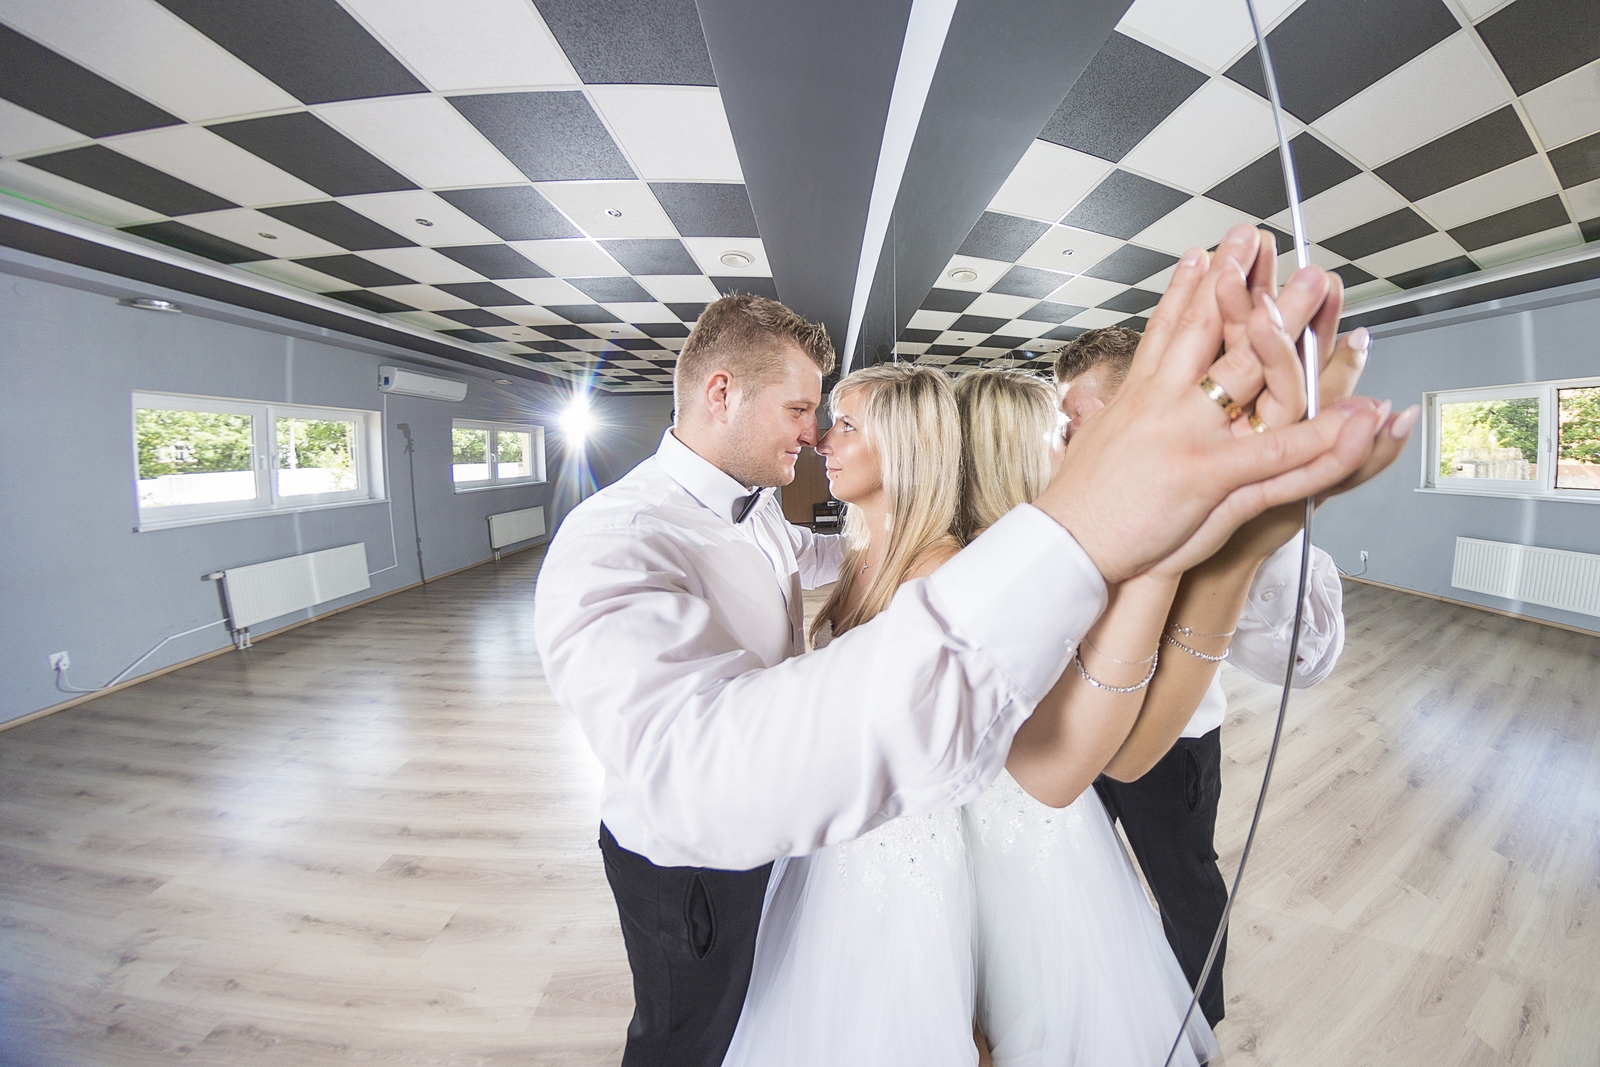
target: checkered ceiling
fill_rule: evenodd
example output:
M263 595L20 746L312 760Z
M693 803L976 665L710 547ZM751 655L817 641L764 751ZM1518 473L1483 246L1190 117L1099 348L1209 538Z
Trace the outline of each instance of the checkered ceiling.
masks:
M1314 262L1344 276L1350 304L1600 239L1600 2L1582 0L1258 0L1287 110ZM1287 205L1259 60L1241 0L1136 0L970 232L900 336L898 353L957 372L981 365L1047 366L1051 352L1085 329L1113 325L1141 327L1185 248L1212 244L1231 225L1245 221L1278 230L1280 251L1290 249Z
M668 384L677 350L706 302L725 292L775 293L693 0L616 0L602 8L579 0L255 0L245 5L199 0L0 0L0 187L31 201L532 363L558 376L589 376L604 389L655 390Z

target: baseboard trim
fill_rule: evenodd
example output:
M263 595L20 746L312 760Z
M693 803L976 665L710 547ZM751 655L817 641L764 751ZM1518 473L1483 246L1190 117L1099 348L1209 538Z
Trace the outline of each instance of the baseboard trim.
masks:
M1348 575L1341 575L1345 580L1458 606L1472 609L1508 618L1537 624L1593 638L1600 638L1600 632L1533 616L1395 585L1380 582L1367 578Z
M182 661L154 670L100 691L79 695L65 701L0 723L1 732L124 690L165 675L235 651L230 644ZM500 560L490 558L445 572L422 581L403 586L294 622L260 635L252 634L252 643L268 640L309 624L319 622L339 614L371 604L391 596L419 588L478 567L504 561L506 557L548 545L547 539L520 548L502 552Z

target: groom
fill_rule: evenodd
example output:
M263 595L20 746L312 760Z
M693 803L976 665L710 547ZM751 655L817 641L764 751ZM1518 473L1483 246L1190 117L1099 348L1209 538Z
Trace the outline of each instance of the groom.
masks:
M1255 262L1261 235L1241 225L1210 256L1196 248L1183 258L1153 316L1129 382L1098 419L1077 434L1062 469L1034 505L1020 506L929 578L906 584L887 612L804 657L800 589L835 578L841 545L786 524L767 486L788 484L800 449L815 443L815 414L833 353L824 333L771 300L731 296L709 306L686 344L675 375L677 421L653 457L570 512L550 547L536 590L536 638L552 693L577 717L605 771L600 840L633 971L636 1005L624 1065L718 1065L738 1023L770 861L854 838L891 818L960 805L977 796L1002 768L1014 733L1058 677L1106 602L1106 587L1163 558L1205 523L1230 528L1266 508L1335 484L1372 459L1377 405L1359 400L1332 406L1315 420L1240 435L1229 408L1196 384L1206 376L1238 403L1273 412L1275 393L1299 381L1292 341L1334 290L1315 268L1274 303L1248 291L1243 266ZM1226 330L1233 344L1221 360L1215 358Z

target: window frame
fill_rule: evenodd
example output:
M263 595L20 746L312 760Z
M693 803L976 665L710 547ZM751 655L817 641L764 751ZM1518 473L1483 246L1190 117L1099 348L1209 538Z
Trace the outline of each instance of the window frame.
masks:
M130 425L133 450L133 485L137 532L229 520L386 501L381 416L377 410L360 409L133 390L130 399ZM146 510L139 502L139 436L137 410L149 409L244 415L252 418L252 468L257 493L253 499L162 507ZM278 492L277 472L282 469L277 438L277 421L280 417L355 422L351 458L357 477L357 488L329 493L283 495Z
M1600 491L1557 487L1559 443L1558 392L1565 389L1600 387L1600 376L1475 388L1431 391L1423 394L1423 422L1424 435L1419 492L1600 504ZM1449 477L1439 474L1440 460L1442 407L1446 404L1517 399L1532 398L1538 401L1537 478L1530 480Z
M459 493L518 486L544 484L547 480L545 426L535 423L453 418L451 422L451 463L449 472L454 492ZM467 481L457 481L454 476L454 432L458 429L483 430L488 432L486 447L486 464L490 476L486 479ZM527 476L504 478L498 475L499 461L498 434L501 432L530 434L530 442L534 457L534 472Z

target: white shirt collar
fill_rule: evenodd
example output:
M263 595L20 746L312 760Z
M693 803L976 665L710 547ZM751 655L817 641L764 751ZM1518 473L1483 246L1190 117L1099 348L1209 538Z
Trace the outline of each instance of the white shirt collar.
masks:
M751 493L757 491L744 486L679 440L670 427L665 432L655 457L660 467L701 504L732 524L737 513Z

